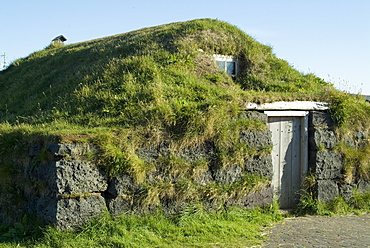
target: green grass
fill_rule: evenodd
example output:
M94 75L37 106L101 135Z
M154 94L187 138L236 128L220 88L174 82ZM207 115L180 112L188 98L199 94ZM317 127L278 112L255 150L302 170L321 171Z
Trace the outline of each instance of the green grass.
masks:
M112 217L107 214L93 220L77 230L59 231L52 227L45 228L38 232L32 233L28 232L26 221L14 227L0 229L0 247L248 247L259 244L265 239L262 235L263 228L268 226L282 219L282 215L278 213L276 206L272 205L264 208L257 208L253 210L245 210L238 208L229 208L217 213L205 211L203 207L199 206L190 207L179 214L171 217L158 213L144 216L132 215L125 215Z

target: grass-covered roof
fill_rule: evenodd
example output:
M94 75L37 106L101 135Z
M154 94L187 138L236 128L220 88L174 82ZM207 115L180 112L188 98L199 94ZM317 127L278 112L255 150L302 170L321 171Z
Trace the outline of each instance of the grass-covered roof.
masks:
M5 71L0 72L0 121L38 123L45 123L58 120L81 125L118 125L122 126L142 124L159 117L168 121L170 126L182 121L192 115L207 112L214 106L232 101L241 104L248 101L295 100L323 100L323 88L330 87L326 82L311 74L305 75L295 70L285 61L277 58L269 47L259 43L236 27L221 21L209 19L201 19L185 22L175 23L133 31L128 33L70 45L55 47L51 46L16 61ZM235 81L216 67L212 54L233 55L240 59L240 72ZM184 116L178 113L191 111Z

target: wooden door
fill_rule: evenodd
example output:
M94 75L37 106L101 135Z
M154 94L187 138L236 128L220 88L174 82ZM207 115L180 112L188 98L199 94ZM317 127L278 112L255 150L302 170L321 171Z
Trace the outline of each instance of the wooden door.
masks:
M269 117L269 127L272 133L272 137L273 149L272 153L273 167L273 178L272 182L274 189L275 196L276 196L281 208L284 209L294 208L299 200L299 195L297 194L300 189L302 173L302 130L302 117Z

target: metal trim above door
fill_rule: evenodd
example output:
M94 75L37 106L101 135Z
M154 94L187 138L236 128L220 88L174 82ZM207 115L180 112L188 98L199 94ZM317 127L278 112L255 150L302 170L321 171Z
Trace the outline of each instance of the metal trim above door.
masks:
M286 116L299 117L303 117L308 116L309 112L310 111L264 111L264 113L268 116L277 116L281 117Z

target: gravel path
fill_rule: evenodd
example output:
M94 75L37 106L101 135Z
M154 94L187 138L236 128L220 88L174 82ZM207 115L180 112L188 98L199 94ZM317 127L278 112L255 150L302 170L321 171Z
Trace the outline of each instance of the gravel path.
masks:
M370 247L370 214L363 214L365 215L335 216L330 217L320 216L313 216L305 217L289 218L269 229L267 235L269 239L265 241L262 247L352 247L359 247L363 248Z

